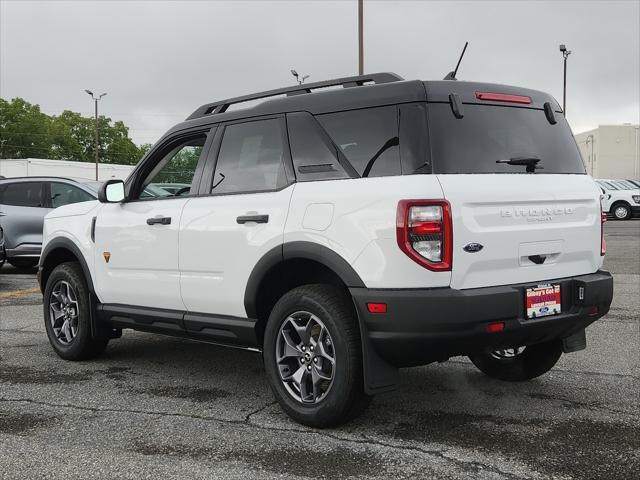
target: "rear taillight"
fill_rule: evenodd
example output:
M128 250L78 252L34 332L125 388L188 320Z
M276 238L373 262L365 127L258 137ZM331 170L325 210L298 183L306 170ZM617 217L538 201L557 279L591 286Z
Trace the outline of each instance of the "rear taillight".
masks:
M601 210L601 250L600 255L603 256L606 254L606 243L604 235L604 224L607 220L607 216L606 213Z
M417 263L433 271L450 271L452 266L452 230L450 206L448 202L441 200L403 200L398 203L396 225L397 241L400 248L404 253Z

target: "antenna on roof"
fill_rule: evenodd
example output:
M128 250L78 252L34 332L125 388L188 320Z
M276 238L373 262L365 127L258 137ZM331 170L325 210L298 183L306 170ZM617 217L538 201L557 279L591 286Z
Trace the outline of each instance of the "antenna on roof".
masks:
M449 72L444 78L444 80L457 80L456 75L461 62L467 48L469 42L467 41L465 44L454 71Z

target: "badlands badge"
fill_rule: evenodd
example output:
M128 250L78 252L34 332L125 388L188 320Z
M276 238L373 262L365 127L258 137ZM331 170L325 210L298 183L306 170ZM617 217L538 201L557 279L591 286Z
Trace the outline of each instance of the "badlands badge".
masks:
M107 264L108 263L109 263L111 256L110 252L106 251L104 253L103 251L103 256Z

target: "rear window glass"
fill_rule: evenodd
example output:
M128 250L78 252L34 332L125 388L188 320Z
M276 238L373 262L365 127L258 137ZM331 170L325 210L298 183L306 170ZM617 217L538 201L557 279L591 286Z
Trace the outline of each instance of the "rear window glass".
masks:
M537 174L585 174L583 162L571 132L563 116L556 113L557 124L553 125L547 121L544 111L536 109L465 104L463 109L464 117L459 120L453 115L449 104L441 103L433 103L428 105L428 117L433 167L433 173L450 174L479 173L526 173L526 166L495 163L499 160L508 160L518 158L539 158Z
M17 182L3 185L0 185L0 204L29 207L44 207L43 183L39 182Z
M380 107L326 114L316 116L317 119L359 175L365 177L401 175L398 133L398 119L396 106Z

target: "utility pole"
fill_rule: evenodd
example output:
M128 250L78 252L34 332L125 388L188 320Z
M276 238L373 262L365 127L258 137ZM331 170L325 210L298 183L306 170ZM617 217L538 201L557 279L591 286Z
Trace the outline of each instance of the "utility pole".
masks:
M363 0L358 0L358 32L359 52L358 69L359 75L364 75L364 56L363 33Z
M563 112L566 118L566 91L567 69L567 61L568 57L572 52L566 48L565 44L560 44L559 48L563 55L564 61L563 89Z
M94 101L95 109L95 180L98 181L98 176L99 154L99 128L98 105L98 101L102 99L107 93L103 93L96 98L91 90L85 89L85 92L91 96Z

